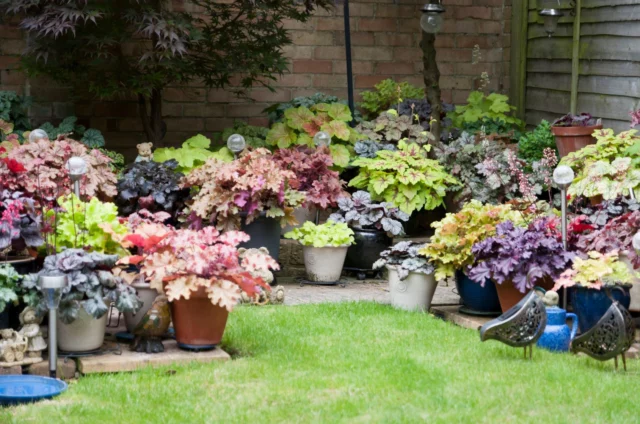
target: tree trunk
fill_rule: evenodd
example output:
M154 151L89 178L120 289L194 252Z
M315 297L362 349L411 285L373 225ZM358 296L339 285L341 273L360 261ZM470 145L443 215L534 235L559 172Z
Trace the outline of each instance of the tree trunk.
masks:
M436 61L435 34L426 33L423 30L421 46L423 53L423 64L424 66L423 75L427 99L431 106L431 132L436 139L430 142L432 148L430 152L430 157L434 157L434 148L441 146L440 138L441 130L441 125L440 118L442 111L441 91L439 86L440 72Z
M165 130L162 119L162 92L158 89L153 89L150 98L141 94L138 95L138 107L139 113L148 142L153 143L154 147L164 147L163 139L166 131ZM147 107L147 103L149 103L149 108Z

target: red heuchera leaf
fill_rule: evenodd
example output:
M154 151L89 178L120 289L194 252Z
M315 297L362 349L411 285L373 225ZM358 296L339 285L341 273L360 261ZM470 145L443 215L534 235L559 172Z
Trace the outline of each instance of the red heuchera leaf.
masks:
M25 172L26 168L19 162L14 159L6 158L4 159L3 159L9 170L14 173L18 173Z
M129 242L133 244L135 246L141 248L143 248L145 244L146 239L141 235L137 234L129 234L124 237L124 240Z
M123 259L118 260L117 264L122 265L137 265L141 263L144 259L144 256L138 255L132 255L134 256L130 256L122 258Z
M226 244L234 247L243 242L246 242L250 240L250 236L244 232L240 231L227 231L218 237L218 242Z

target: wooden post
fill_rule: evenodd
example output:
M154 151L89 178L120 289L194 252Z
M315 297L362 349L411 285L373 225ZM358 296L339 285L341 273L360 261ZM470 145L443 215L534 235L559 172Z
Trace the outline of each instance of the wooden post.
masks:
M428 101L431 106L431 127L430 131L436 139L430 142L432 148L429 155L434 158L434 148L441 146L440 140L441 128L440 117L442 110L441 90L439 84L440 72L436 60L435 38L435 34L433 34L422 31L422 39L421 46L423 54L423 77L426 90L426 96Z
M572 63L571 86L570 114L577 114L578 87L580 70L579 71L580 63L579 51L580 49L581 13L581 6L582 0L575 0L575 17L573 25L573 40Z
M528 36L528 18L529 0L521 0L513 2L512 7L512 19L511 50L510 82L511 102L517 109L515 113L518 118L524 120L526 108L526 76Z

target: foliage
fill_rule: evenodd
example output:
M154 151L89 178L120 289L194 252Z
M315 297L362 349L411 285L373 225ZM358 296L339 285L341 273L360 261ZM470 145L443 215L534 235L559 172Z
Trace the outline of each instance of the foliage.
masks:
M152 287L161 292L165 292L170 302L181 298L189 299L192 293L203 287L212 304L231 310L238 303L242 290L250 296L256 295L259 285L268 290L269 286L259 277L253 277L252 272L280 269L277 262L267 254L261 252L239 259L237 245L250 239L246 233L235 231L228 231L222 234L210 226L198 231L183 229L177 230L167 229L162 236L151 235L147 237L129 235L124 238L138 247L145 247L142 255L131 256L120 260L119 265L135 264L140 266L142 274Z
M18 134L27 130L31 127L28 115L28 109L32 102L32 98L18 95L15 91L0 91L0 121L3 121L12 123L13 127L9 133L16 131Z
M378 151L375 159L358 158L352 164L361 168L359 174L349 182L349 186L368 190L374 200L384 200L393 204L403 212L409 214L416 210L426 209L431 210L442 204L448 186L458 184L458 180L448 174L438 162L427 158L426 154L430 149L430 145L421 146L401 140L398 145L399 151Z
M180 148L161 148L155 149L154 153L153 160L157 162L164 162L170 160L175 160L179 163L176 171L186 174L203 165L207 159L212 158L227 162L233 160L233 154L227 147L223 147L216 152L209 150L212 141L199 133L185 141Z
M389 249L381 252L380 257L373 265L373 269L378 269L384 266L393 267L397 272L400 280L406 279L410 273L414 272L428 275L434 273L434 266L429 262L429 258L422 257L419 252L424 249L425 244L411 241L402 241L394 245Z
M19 284L23 278L10 264L0 264L0 313L2 313L9 304L18 302L18 294L21 290Z
M514 126L513 124L507 123L501 119L495 119L483 118L474 122L468 122L464 123L461 129L463 132L467 132L473 134L486 134L490 138L498 138L505 139L506 142L511 142L519 139L522 134L519 128Z
M570 166L575 172L576 176L567 193L573 197L579 196L594 197L600 195L606 200L614 199L619 196L628 194L630 190L634 190L640 196L640 156L640 137L636 136L637 130L631 130L617 134L611 129L595 130L593 135L597 140L596 144L587 146L562 158L560 164Z
M614 199L601 202L596 205L592 205L589 201L586 205L581 205L579 200L575 201L573 206L578 206L576 209L576 214L584 217L583 221L587 221L594 226L590 229L601 228L613 219L627 213L640 210L640 203L636 200L621 196ZM583 198L582 204L587 199Z
M338 247L350 245L354 243L354 232L348 227L346 223L341 223L330 220L322 224L317 225L310 221L305 222L301 227L295 228L284 235L287 238L299 241L303 246L324 247Z
M20 192L12 192L8 190L2 190L0 193L0 252L8 248L14 252L20 252L27 247L40 247L44 242L41 232L41 219L36 208L36 203L32 198L26 197Z
M346 167L349 163L351 147L361 136L348 125L352 120L352 115L347 106L341 103L320 103L309 107L289 108L284 113L284 121L273 125L267 134L266 143L270 146L276 146L282 150L293 145L304 145L314 148L313 138L318 132L323 131L329 134L332 138L330 148L334 163L337 167Z
M386 231L389 237L404 235L404 229L401 221L405 222L409 220L409 215L403 212L389 203L372 203L371 196L367 191L357 191L350 197L343 197L338 200L338 211L330 215L328 219L340 223L345 223L353 228L374 229Z
M448 213L445 218L430 225L436 230L430 241L419 253L430 257L436 268L436 279L443 280L454 275L457 270L464 270L473 263L474 259L472 252L473 245L495 235L497 225L505 221L509 221L518 226L526 225L523 219L523 215L516 211L509 205L484 205L475 199L465 204L461 211L457 213Z
M94 149L103 148L105 145L105 140L101 132L96 129L87 129L83 126L77 124L77 117L73 116L69 116L62 120L58 127L48 122L41 125L39 128L45 131L49 137L50 140L54 140L61 136L67 136L70 138L77 139L88 147Z
M118 258L116 255L110 255L94 252L88 252L82 249L67 249L55 255L47 256L44 261L44 267L39 273L26 275L22 285L27 289L34 290L38 288L38 280L41 275L54 276L59 276L63 275L67 277L67 285L62 290L62 296L59 308L59 316L64 323L69 324L76 319L82 307L88 314L97 319L108 313L109 305L112 301L120 312L136 312L143 305L133 288L125 284L123 280L106 270L112 267ZM30 306L36 306L41 311L45 311L46 307L44 295L40 293L35 299L37 303Z
M87 171L80 181L81 192L82 196L97 197L105 199L115 196L117 192L115 185L117 178L110 168L111 159L97 149L90 150L83 144L71 139L62 138L54 141L49 141L45 139L32 143L27 143L11 150L8 154L8 158L18 161L24 165L25 172L20 174L20 178L13 181L9 179L6 188L24 192L46 202L51 202L61 195L67 194L73 191L66 164L69 158L76 156L85 160ZM4 177L1 165L0 167L0 176Z
M363 101L359 104L366 114L366 118L370 120L375 118L382 112L394 107L400 103L405 99L417 99L424 98L424 88L416 87L406 82L398 83L391 79L385 79L374 86L376 90L370 91L365 91L361 93Z
M347 101L339 99L338 97L319 92L309 96L300 96L295 98L288 102L276 103L263 110L263 113L267 113L269 118L270 123L275 124L273 123L281 122L285 119L284 114L287 109L296 108L303 106L309 108L317 104L324 103L330 104L335 103L341 103L347 105ZM356 110L353 115L354 119L358 122L362 120L360 113Z
M548 121L542 120L540 124L532 131L524 133L520 138L518 144L518 157L530 164L543 158L543 153L546 148L552 149L557 155L557 150L554 136L551 131L551 127Z
M512 221L506 221L496 226L496 236L491 237L475 243L472 248L472 253L475 258L473 264L468 267L467 276L477 282L483 284L486 279L491 279L498 284L512 283L520 292L524 293L533 288L538 280L548 278L555 280L569 265L576 254L564 250L558 229L559 225L558 219L545 217L534 220L527 228L515 227Z
M225 2L213 0L191 0L182 7L175 7L171 2L146 0L115 2L96 0L71 1L67 0L0 0L0 10L10 19L16 16L31 42L21 58L23 67L31 74L44 74L63 84L102 98L137 97L144 129L149 141L159 146L163 135L161 117L162 89L171 85L185 85L196 80L209 88L229 88L239 94L245 94L253 85L270 86L288 67L283 47L291 43L290 32L284 28L286 21L306 22L316 7L325 8L330 4L327 0L304 0L302 4L294 0L275 0L268 3L236 0Z
M485 96L481 91L472 91L467 100L467 104L456 106L455 110L448 115L452 120L454 126L459 128L463 127L466 123L473 123L484 119L495 120L500 120L517 128L524 128L524 122L512 116L506 115L516 109L508 104L508 96L496 93Z
M94 197L88 202L84 202L77 198L73 193L59 198L57 202L60 209L49 209L45 211L45 220L52 229L54 233L49 241L60 252L64 249L82 249L92 252L121 255L125 253L117 241L113 239L111 232L122 234L126 233L127 229L118 219L118 209L114 203L103 203Z
M264 211L267 217L280 219L283 225L296 223L292 213L304 200L304 194L289 187L289 181L297 179L294 172L280 169L275 165L270 152L265 149L245 150L238 160L228 163L223 162L215 158L211 158L202 166L185 177L184 184L188 187L199 187L189 207L198 219L216 221L218 229L240 228L240 213L246 213L246 223L250 223Z
M574 115L569 113L555 120L551 125L555 127L581 127L594 126L598 124L598 120L592 117L592 115L588 113L582 113L578 115Z
M189 191L180 186L180 181L184 174L174 171L179 163L175 160L169 160L161 163L150 161L144 161L136 162L129 166L117 184L118 193L115 200L121 215L127 216L142 209L153 212L158 211L164 211L169 213L174 217L183 206Z
M599 290L604 286L610 286L632 284L638 276L635 272L631 271L625 263L619 260L618 251L614 251L604 254L594 251L589 251L586 259L576 257L571 268L562 273L556 281L553 290L558 290L564 287L580 286Z
M392 144L397 145L400 140L407 139L408 141L417 143L421 145L426 144L433 139L433 135L427 131L420 125L412 123L413 118L405 115L400 115L394 110L390 110L380 114L374 121L364 121L356 127L356 131L362 134L366 139L375 141L384 144Z
M268 132L268 128L250 125L242 121L235 121L233 127L224 129L221 135L221 142L225 144L230 136L234 134L241 134L245 139L247 147L257 148L266 147L266 139Z
M125 167L125 161L124 157L121 153L103 148L100 148L99 151L111 159L111 163L109 165L111 170L120 178L121 174Z
M395 151L397 147L393 144L382 144L378 142L371 140L364 140L360 141L357 141L354 146L354 150L357 155L362 158L375 158L378 151L382 150L386 150Z
M330 206L335 206L339 198L346 194L343 187L346 183L340 179L337 172L330 169L334 163L326 147L315 149L304 146L299 146L293 149L278 149L273 156L273 160L281 169L292 171L296 176L288 182L290 187L305 194L305 205L318 207L324 209Z
M428 100L423 98L424 99L406 99L397 105L397 111L399 115L408 116L421 125L425 131L430 131L430 123L432 116L432 109ZM446 133L440 138L444 141L448 138L452 121L445 115L454 110L454 105L443 102L441 106L442 108L442 112L440 117L442 126Z

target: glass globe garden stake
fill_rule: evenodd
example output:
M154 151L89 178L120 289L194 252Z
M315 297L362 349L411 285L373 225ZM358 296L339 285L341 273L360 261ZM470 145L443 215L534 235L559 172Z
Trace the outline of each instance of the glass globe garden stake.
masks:
M442 5L438 4L426 4L421 8L422 14L420 22L421 29L427 33L434 34L439 33L442 27L444 19L442 15L445 11L445 9Z
M237 159L237 155L245 149L246 143L245 139L242 135L238 134L232 134L227 141L227 147L232 151L234 155L234 159Z
M80 181L83 175L87 173L87 168L85 160L80 157L71 157L67 162L66 166L69 173L70 178L74 185L74 192L77 197L80 198Z
M316 146L320 148L329 146L331 142L331 137L328 133L323 131L319 131L313 136L313 141ZM318 225L319 223L319 209L316 210L315 224Z
M30 143L34 143L44 139L48 140L49 139L48 135L44 130L40 129L35 129L29 133L29 141Z
M49 370L51 378L57 378L57 310L61 299L62 291L67 285L67 276L41 276L39 279L40 288L44 296L46 306L49 311Z
M565 165L561 165L556 168L553 173L553 179L561 191L561 220L562 238L564 250L567 250L567 190L575 178L575 174L571 167ZM563 307L566 311L567 305L567 292L566 287L563 290Z

